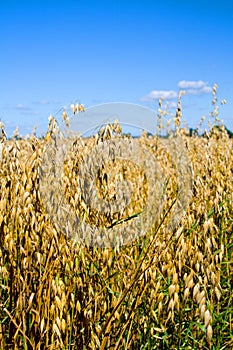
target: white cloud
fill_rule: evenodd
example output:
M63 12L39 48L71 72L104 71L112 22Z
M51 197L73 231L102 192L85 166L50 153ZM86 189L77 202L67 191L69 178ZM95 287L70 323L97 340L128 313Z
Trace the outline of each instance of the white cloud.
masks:
M204 87L200 90L204 93L211 93L212 92L212 88L210 86L206 86Z
M178 83L178 88L185 91L187 93L185 94L196 95L200 95L207 94L212 92L212 88L208 85L208 82L205 82L201 80L193 81L192 81L183 80ZM173 90L152 90L150 93L145 96L141 98L141 101L146 102L153 102L154 100L158 100L162 97L165 101L169 100L172 100L177 99L179 93Z
M37 116L38 114L39 116L39 112L34 110L26 110L24 113L24 114Z
M15 106L15 110L16 109L21 112L21 114L27 115L25 114L32 115L38 115L38 112L34 110L28 106L27 106L23 104L18 104Z
M211 93L212 89L209 85L208 87L208 83L201 80L195 81L189 81L183 80L178 83L178 87L185 90L187 94L196 95L200 95L208 93Z
M33 104L40 105L42 106L47 105L51 103L49 100L43 99L45 100L36 100L32 102Z
M29 107L23 104L17 104L15 108L18 110L24 111L28 111L31 109Z
M51 100L43 99L41 100L37 100L33 101L33 104L41 105L42 106L52 104L59 104L61 103L60 100Z
M175 108L177 107L177 102L171 101L170 100L167 104L167 106L169 109L172 108L170 109Z
M51 103L47 100L40 100L42 101L38 101L38 104L43 105L47 105Z
M201 80L197 81L189 81L183 80L178 83L178 87L182 89L190 88L193 89L199 89L204 87L208 85L209 84Z
M176 92L172 90L153 90L147 95L140 99L143 101L151 102L152 101L157 100L161 98L164 98L165 100L169 100L177 98L177 92Z

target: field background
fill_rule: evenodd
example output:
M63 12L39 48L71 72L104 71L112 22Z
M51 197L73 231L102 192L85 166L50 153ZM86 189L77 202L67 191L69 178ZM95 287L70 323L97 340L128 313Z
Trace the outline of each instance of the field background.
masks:
M204 137L182 135L193 167L193 194L186 215L175 230L170 232L165 228L169 218L169 209L175 199L177 185L174 171L166 157L162 157L157 138L142 138L142 143L153 149L167 170L166 176L170 181L167 191L167 203L162 214L160 223L151 228L145 236L136 241L119 248L108 249L84 246L74 241L55 228L45 210L39 189L39 170L45 145L49 142L49 137L42 140L33 136L27 140L1 140L0 180L0 349L191 349L233 349L233 188L233 149L232 141L225 132L216 129ZM91 213L85 208L87 217ZM83 143L83 149L88 146Z

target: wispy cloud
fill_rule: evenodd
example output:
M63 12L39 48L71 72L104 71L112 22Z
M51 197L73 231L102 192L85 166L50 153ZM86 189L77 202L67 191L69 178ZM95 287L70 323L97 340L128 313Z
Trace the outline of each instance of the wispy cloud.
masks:
M207 82L205 82L201 80L193 81L183 80L179 82L178 83L178 89L180 89L185 90L186 94L195 95L201 95L211 93L212 89ZM152 90L150 93L140 99L143 102L151 102L155 100L160 100L158 99L162 98L165 100L172 100L177 99L179 93L173 90Z
M15 107L15 109L22 111L30 111L31 109L31 108L23 104L17 104Z
M182 89L189 88L197 89L202 88L207 85L209 84L202 81L203 80L195 81L189 81L183 80L178 83L178 87Z
M43 100L39 100L33 101L33 104L41 105L42 106L52 104L59 104L61 103L60 100L53 100L41 99Z
M173 101L170 101L166 103L168 109L178 108L177 107L177 102Z
M195 95L199 95L211 93L212 89L207 82L201 81L203 80L193 81L189 81L183 80L178 83L178 87L181 89L185 90L187 94Z
M149 102L160 99L160 98L164 98L165 100L169 100L177 98L177 92L176 92L172 90L153 90L147 95L141 98L141 101L148 102Z
M22 114L38 115L38 112L34 110L28 106L23 104L17 104L15 107L15 109L21 112L21 114L24 113Z
M41 101L36 101L33 103L40 105L46 105L50 104L50 101L46 100L39 100Z

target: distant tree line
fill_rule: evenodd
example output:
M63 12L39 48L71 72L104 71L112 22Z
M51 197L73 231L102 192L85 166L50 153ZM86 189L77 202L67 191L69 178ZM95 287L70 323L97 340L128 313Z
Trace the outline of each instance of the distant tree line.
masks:
M196 129L192 128L189 129L189 135L190 137L195 136L205 137L209 134L211 134L217 132L224 132L224 131L228 134L229 138L233 138L233 132L231 131L224 125L223 126L215 125L215 127L214 125L208 134L206 131L201 135L199 135L197 127Z

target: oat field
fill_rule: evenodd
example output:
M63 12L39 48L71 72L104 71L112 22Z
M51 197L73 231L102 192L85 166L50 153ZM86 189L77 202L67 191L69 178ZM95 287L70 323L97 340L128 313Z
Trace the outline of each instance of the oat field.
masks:
M192 165L193 175L192 195L186 213L178 225L172 230L167 229L172 207L176 199L177 185L176 175L170 159L164 154L162 141L155 137L142 136L138 141L156 155L163 167L167 181L165 205L156 223L149 228L145 235L120 247L108 248L84 245L68 236L54 224L45 208L40 191L39 171L43 158L43 153L50 140L50 132L43 140L33 136L22 140L2 138L0 145L0 349L44 349L102 349L211 349L226 350L233 349L233 142L220 127L204 137L182 135ZM71 153L70 161L64 170L64 186L67 199L80 216L95 225L110 225L113 220L127 219L132 213L131 208L120 217L96 216L95 212L86 206L69 183L75 182L75 172L84 154L100 139L86 140L82 139ZM137 187L141 173L136 167L130 166L124 175L133 182L135 210L139 213L148 199L147 182L143 182L139 193ZM115 165L112 181L125 166L120 163ZM105 177L100 175L98 185L101 192L105 191ZM108 192L103 194L107 198L111 198L111 185ZM104 171L110 173L110 167Z

